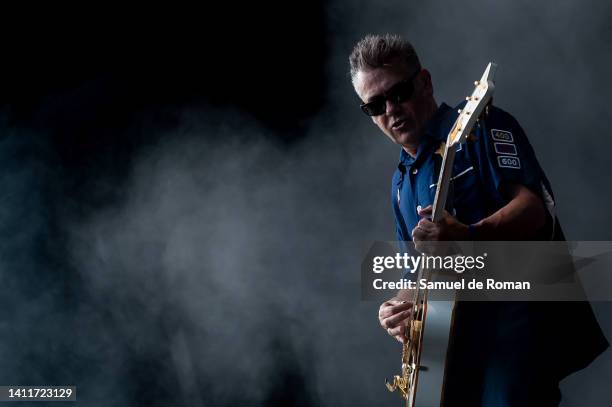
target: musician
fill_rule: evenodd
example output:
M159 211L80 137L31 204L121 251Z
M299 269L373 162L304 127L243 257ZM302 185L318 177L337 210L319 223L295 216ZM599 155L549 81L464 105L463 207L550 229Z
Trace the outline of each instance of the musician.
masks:
M457 147L453 175L452 213L446 212L438 224L429 220L445 141L463 103L454 108L435 100L431 74L423 68L412 45L400 36L388 35L368 35L356 44L349 58L352 83L362 102L361 109L390 140L401 147L399 162L391 183L391 196L398 240L418 243L427 241L494 240L564 240L563 234L554 212L554 194L522 129L514 117L497 107L489 106L488 112L467 142ZM557 406L561 400L558 382L570 373L585 367L608 346L588 303L546 303L536 306L525 303L459 303L455 311L455 336L452 341L451 358L447 363L447 379L444 398L447 406ZM400 291L397 296L379 306L379 321L382 327L400 342L406 341L404 332L412 304L408 293ZM579 339L572 338L569 331L581 331ZM569 320L580 325L569 328Z

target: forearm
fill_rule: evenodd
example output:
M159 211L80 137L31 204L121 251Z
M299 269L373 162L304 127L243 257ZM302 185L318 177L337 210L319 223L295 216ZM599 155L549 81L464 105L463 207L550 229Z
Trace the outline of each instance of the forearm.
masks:
M510 185L505 188L506 195L511 198L509 203L490 216L472 225L472 238L476 240L511 240L524 239L534 235L546 224L546 210L542 199L533 192L524 186L518 185Z

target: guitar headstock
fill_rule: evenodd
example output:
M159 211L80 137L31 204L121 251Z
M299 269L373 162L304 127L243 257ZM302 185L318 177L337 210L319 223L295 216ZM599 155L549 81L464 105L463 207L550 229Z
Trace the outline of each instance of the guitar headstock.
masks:
M459 110L459 115L452 130L449 134L447 141L447 148L463 142L472 130L476 122L483 112L485 108L490 101L494 90L494 76L497 66L494 62L490 62L487 66L480 80L474 83L475 87L471 95L466 98L467 102L463 109Z

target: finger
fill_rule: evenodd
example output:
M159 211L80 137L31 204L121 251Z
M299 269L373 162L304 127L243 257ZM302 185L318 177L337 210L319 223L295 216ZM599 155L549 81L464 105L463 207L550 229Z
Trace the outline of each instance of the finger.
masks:
M404 311L391 316L386 318L381 319L381 326L386 329L392 328L396 327L403 322L409 320L411 316L411 312L409 309L408 311Z
M420 220L417 225L418 227L427 231L428 231L436 227L436 224L427 219L424 218Z
M406 328L405 324L403 324L393 328L387 328L387 333L391 336L395 336L393 337L400 336L404 336L404 333Z
M380 308L379 313L379 318L382 319L386 318L403 311L412 308L412 303L404 301L398 301L396 305L388 305Z
M384 319L383 322L383 326L388 329L389 328L394 328L401 324L402 324L410 319L412 312L411 310L407 310Z
M414 244L414 248L416 251L420 253L424 253L423 245L419 239L415 239L413 236Z
M379 311L378 314L379 318L386 317L390 315L390 309L394 306L400 303L401 303L401 301L395 300L389 300L391 301L386 301L379 307Z
M413 302L407 301L403 301L398 304L391 307L391 314L395 314L406 310L410 310L413 306Z
M399 335L395 335L394 338L399 342L403 344L408 342L408 339L406 335L407 335L408 327L407 325L403 326L402 327L401 332Z
M412 237L414 241L420 241L427 240L427 235L428 237L427 231L422 228L419 225L412 230Z
M430 205L426 207L419 210L418 211L418 215L421 216L431 216L433 209L432 205Z

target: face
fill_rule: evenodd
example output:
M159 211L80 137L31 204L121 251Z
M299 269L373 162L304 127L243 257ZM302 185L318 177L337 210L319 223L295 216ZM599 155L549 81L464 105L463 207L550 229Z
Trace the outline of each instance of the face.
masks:
M432 114L432 104L435 108L430 76L426 70L422 70L413 78L414 91L412 97L400 103L394 103L388 100L386 102L386 110L383 114L371 117L374 122L392 141L405 147L411 149L416 147L426 123ZM399 63L379 68L358 72L354 83L356 91L365 104L386 93L396 85L408 79L414 74L414 70L407 69L404 64Z

